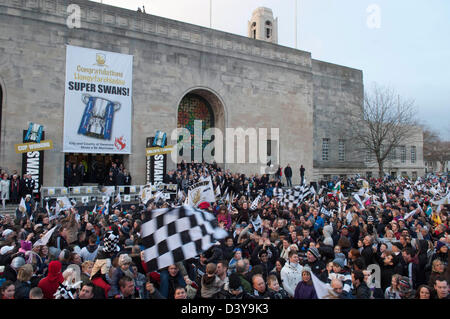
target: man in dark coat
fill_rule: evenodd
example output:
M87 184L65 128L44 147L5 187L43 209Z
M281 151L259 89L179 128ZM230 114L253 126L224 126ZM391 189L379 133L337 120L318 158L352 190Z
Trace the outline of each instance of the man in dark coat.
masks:
M304 180L305 168L304 169L303 165L301 165L300 170L301 185L302 183L303 185Z
M370 299L371 294L371 290L370 289L367 285L364 280L364 275L362 271L357 270L352 273L352 282L353 286L352 295L357 299Z
M67 160L64 169L64 185L65 187L69 187L71 185L70 181L72 174L72 170L71 163L68 161Z
M374 254L373 248L372 245L373 241L371 236L365 236L363 240L363 249L361 252L361 256L363 257L365 264L365 265L369 265L373 264Z
M125 185L125 176L122 171L118 171L118 172L115 179L115 185Z
M292 187L292 180L291 182L292 174L292 170L289 163L288 165L287 163L287 165L284 170L284 173L286 178L286 182L288 187Z

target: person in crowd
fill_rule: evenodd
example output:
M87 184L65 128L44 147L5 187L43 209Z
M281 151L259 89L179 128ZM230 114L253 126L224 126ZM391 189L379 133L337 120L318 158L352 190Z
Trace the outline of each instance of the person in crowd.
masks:
M0 176L0 198L2 202L2 206L4 211L6 210L6 202L9 201L10 197L10 185L11 183L9 179L8 178L8 174L4 172L3 176Z
M44 299L44 296L41 288L37 287L35 287L31 289L29 293L29 299Z
M415 299L430 299L431 297L431 288L427 285L420 285L416 291Z
M186 287L186 283L181 272L180 272L179 268L176 264L172 264L167 269L162 271L160 275L160 292L163 297L167 299L173 299L175 292L175 288L179 286Z
M289 260L285 264L281 272L281 278L284 289L288 292L289 296L293 298L295 294L295 290L298 284L302 279L302 271L303 267L299 263L299 257L297 251L291 250L288 255Z
M14 299L15 291L15 287L14 282L10 281L11 280L7 280L3 282L0 288L0 299Z
M296 288L295 290L294 299L318 299L315 289L312 282L311 275L311 270L308 266L304 266L302 272L302 280L298 283Z
M217 269L217 265L213 263L208 263L206 267L206 272L203 276L201 282L201 297L206 299L210 299L214 297L221 289L224 283L219 277L216 273Z
M449 288L447 279L442 276L441 277L437 277L434 284L434 290L433 299L440 299L438 300L445 299L449 299Z
M80 291L78 295L78 299L85 299L89 300L90 299L94 299L94 290L95 286L91 283L83 283Z
M62 269L62 265L59 261L55 260L49 263L48 271L48 275L39 282L38 287L41 288L45 299L54 299L54 295L59 287L59 286L64 280L61 270Z
M352 271L351 277L353 288L352 293L356 300L357 299L370 299L371 293L371 292L364 280L364 275L362 271L357 270L353 272Z
M291 168L289 163L288 163L284 170L284 174L286 178L286 186L288 187L292 187L292 168Z

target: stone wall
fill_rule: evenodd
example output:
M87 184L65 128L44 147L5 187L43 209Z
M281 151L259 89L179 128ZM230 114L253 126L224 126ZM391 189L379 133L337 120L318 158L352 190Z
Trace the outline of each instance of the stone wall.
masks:
M314 81L314 153L313 157L315 172L316 176L332 171L336 174L359 169L364 167L360 150L355 144L351 135L351 126L356 124L351 121L351 114L361 113L363 102L363 84L362 71L317 60L312 60L312 66ZM329 138L329 157L327 161L322 160L322 142L324 138ZM345 161L339 161L339 140L344 140L345 152Z
M65 45L73 45L133 55L133 103L132 154L126 159L135 184L145 183L145 139L159 129L169 133L176 127L177 107L183 96L193 90L199 89L214 93L223 104L224 127L280 128L280 156L283 167L288 161L296 172L301 162L307 169L312 170L313 110L311 60L309 53L180 22L87 1L69 1L81 5L81 29L69 29L66 25L68 1L0 0L0 77L6 97L3 107L0 160L4 168L21 170L21 156L13 152L14 144L22 140L22 131L32 120L45 126L46 138L54 140L54 150L45 152L44 186L62 185L64 156L62 152L65 66ZM260 172L260 164L227 164L226 168L250 174Z

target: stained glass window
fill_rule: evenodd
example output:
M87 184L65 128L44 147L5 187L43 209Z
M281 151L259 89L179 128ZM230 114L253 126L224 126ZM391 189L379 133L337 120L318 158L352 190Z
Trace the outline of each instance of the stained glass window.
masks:
M185 128L189 130L191 135L191 154L193 159L194 151L194 140L195 142L194 128L195 120L199 120L202 121L202 136L206 129L214 127L214 114L211 107L207 101L201 97L197 95L193 94L189 94L184 97L180 103L178 110L178 128ZM202 142L201 149L203 150L212 140L204 140ZM199 142L202 137L198 137Z

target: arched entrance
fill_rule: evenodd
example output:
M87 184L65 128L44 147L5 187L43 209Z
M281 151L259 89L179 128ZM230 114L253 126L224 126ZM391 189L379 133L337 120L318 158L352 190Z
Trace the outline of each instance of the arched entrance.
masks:
M223 136L217 136L213 134L210 139L203 139L206 130L215 128L224 133L225 127L225 111L224 106L220 98L213 92L208 89L201 88L197 89L193 89L184 94L178 105L177 114L177 128L185 128L189 131L191 136L190 149L190 154L184 154L182 149L178 155L184 159L188 158L197 162L205 161L206 162L211 162L211 160L203 157L203 151L207 145L218 138L223 139ZM196 148L202 150L200 157L195 154L195 137L197 137L197 141L201 141ZM201 122L201 130L197 122L197 131L195 126L196 120ZM216 151L216 143L211 154L214 156ZM223 163L220 159L216 163ZM224 143L219 146L224 146Z

